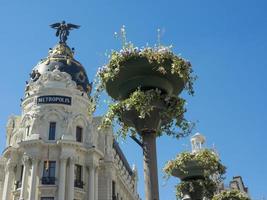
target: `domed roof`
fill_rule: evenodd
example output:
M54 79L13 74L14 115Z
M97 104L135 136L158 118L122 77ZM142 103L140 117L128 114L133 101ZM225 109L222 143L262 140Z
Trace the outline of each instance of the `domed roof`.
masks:
M48 57L44 59L42 59L32 71L30 75L31 79L33 82L37 81L42 74L48 71L52 71L56 68L62 72L65 72L71 75L73 81L75 81L77 85L77 89L87 93L89 95L91 91L92 85L93 84L89 82L86 72L84 68L78 61L74 59L73 55L74 55L73 49L70 49L66 43L59 43L52 49L50 49Z

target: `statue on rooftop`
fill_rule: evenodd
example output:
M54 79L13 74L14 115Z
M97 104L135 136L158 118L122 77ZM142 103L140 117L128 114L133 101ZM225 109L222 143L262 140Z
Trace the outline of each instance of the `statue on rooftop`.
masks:
M68 34L69 36L69 31L74 29L78 29L80 26L78 25L68 23L67 25L65 21L60 22L62 23L55 23L50 25L50 27L57 30L56 35L56 36L60 38L60 43L65 43L67 40Z

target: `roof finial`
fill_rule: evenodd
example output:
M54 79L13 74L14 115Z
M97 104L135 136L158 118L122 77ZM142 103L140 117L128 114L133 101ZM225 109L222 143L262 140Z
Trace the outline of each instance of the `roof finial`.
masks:
M196 133L195 135L191 137L192 153L196 153L200 151L201 150L203 145L205 142L205 137L199 133Z
M78 29L80 26L78 25L68 23L67 25L65 21L60 22L62 23L55 23L50 25L50 27L57 30L56 35L56 36L60 38L60 42L58 43L66 43L66 42L68 38L67 38L69 34L69 31L74 29Z

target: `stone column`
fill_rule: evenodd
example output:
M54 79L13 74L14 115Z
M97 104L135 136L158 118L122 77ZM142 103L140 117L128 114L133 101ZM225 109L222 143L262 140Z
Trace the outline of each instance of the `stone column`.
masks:
M69 161L69 171L68 175L69 175L68 191L68 200L73 200L74 198L74 158L70 158Z
M94 176L95 174L94 178L95 184L94 182L95 186L95 200L98 200L98 167L95 167L95 172Z
M11 191L12 185L12 181L14 177L15 174L14 173L15 163L13 162L9 159L6 166L5 171L5 176L3 192L2 196L2 200L9 200L10 198Z
M67 158L63 157L61 157L60 162L60 168L59 183L58 188L59 186L58 193L58 200L65 200L65 186L66 168Z
M38 158L32 158L32 168L30 182L30 193L29 200L36 200L36 191L37 187L36 189L37 185L36 182L37 174L38 162L39 162Z
M108 200L112 199L112 180L106 177L106 182L105 182L107 189L107 194L105 196Z
M23 158L23 166L24 164L23 173L21 187L20 198L18 199L23 200L27 198L25 197L27 188L26 185L27 177L30 163L29 162L29 157L25 156Z
M107 193L106 199L111 200L112 200L112 181L115 180L114 170L110 162L109 165L108 163L105 169L105 177L106 181Z
M95 175L95 168L92 166L90 166L89 169L89 173L88 188L89 186L88 190L89 196L88 194L89 199L87 200L94 200L95 198L95 194L94 196L95 190L94 188L95 184L95 177L94 179Z

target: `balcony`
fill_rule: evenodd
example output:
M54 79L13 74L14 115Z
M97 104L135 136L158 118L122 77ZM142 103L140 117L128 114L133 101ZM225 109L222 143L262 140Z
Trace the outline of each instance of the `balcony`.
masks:
M84 183L83 181L79 180L75 180L74 183L74 187L83 189Z
M55 182L56 178L54 177L42 177L42 179L41 180L43 185L55 185Z

